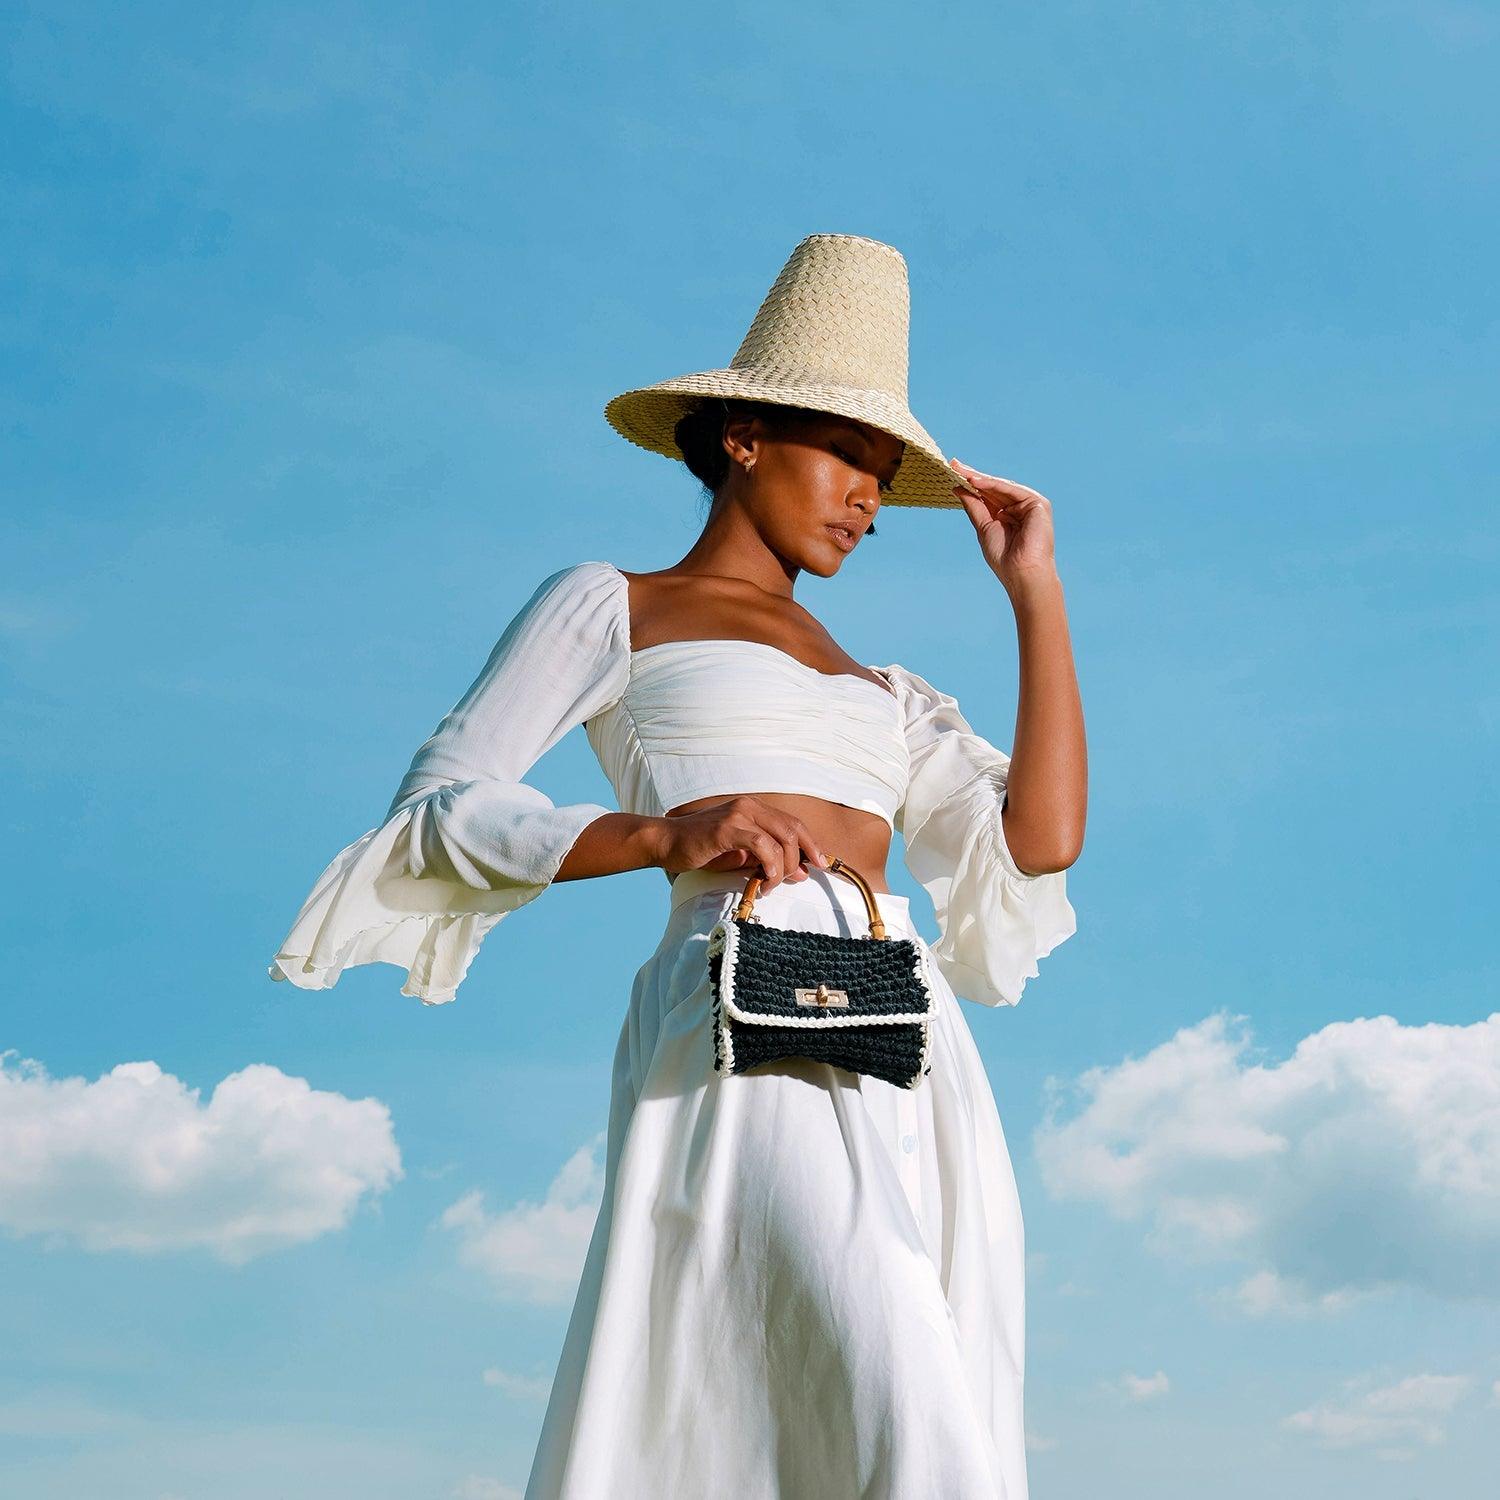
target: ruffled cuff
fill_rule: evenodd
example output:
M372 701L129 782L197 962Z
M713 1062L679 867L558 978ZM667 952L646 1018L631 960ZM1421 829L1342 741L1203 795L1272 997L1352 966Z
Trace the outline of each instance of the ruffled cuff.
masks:
M586 802L552 809L548 818L548 850L524 879L489 890L424 873L419 878L410 871L422 868L419 848L413 861L413 822L423 804L417 801L393 813L386 822L341 851L319 877L268 971L272 980L285 980L307 990L333 987L345 969L374 962L390 963L408 972L400 993L434 1005L453 1000L486 934L508 913L544 891L582 830L611 809Z
M1066 896L1066 871L1028 875L1019 869L1006 843L1001 816L1009 764L1002 756L975 767L969 736L953 735L935 749L934 756L954 758L949 771L930 763L927 784L951 787L930 807L908 805L905 835L907 867L931 897L941 935L930 951L955 994L990 1006L1019 1003L1027 979L1038 977L1038 962L1077 930L1076 915Z

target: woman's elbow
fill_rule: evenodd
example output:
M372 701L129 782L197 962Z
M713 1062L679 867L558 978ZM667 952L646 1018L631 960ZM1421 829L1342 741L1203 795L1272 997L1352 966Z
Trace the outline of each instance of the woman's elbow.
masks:
M1083 827L1055 828L1038 832L1013 826L1006 828L1002 810L1002 828L1013 862L1022 873L1028 876L1059 873L1071 867L1081 855L1084 838Z

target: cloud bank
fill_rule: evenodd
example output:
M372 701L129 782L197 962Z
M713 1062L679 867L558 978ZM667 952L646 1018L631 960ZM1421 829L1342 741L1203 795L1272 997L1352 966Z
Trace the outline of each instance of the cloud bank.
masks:
M1056 1198L1098 1202L1121 1220L1146 1220L1152 1247L1166 1252L1250 1263L1238 1300L1251 1313L1294 1307L1332 1310L1371 1292L1406 1286L1453 1299L1500 1298L1500 1013L1476 1024L1404 1026L1387 1016L1332 1024L1304 1039L1281 1063L1252 1060L1242 1018L1218 1014L1180 1032L1144 1056L1082 1073L1070 1090L1055 1089L1034 1143L1045 1185ZM1070 1095L1081 1103L1071 1118L1060 1118Z
M388 1108L375 1099L353 1100L259 1063L224 1077L208 1100L151 1061L121 1063L95 1080L51 1077L41 1064L10 1051L0 1053L0 1227L11 1234L50 1236L88 1250L150 1253L202 1249L232 1265L344 1228L361 1201L382 1191L403 1175Z
M1468 1377L1419 1374L1380 1388L1364 1388L1366 1381L1348 1381L1340 1398L1297 1412L1285 1419L1287 1428L1311 1436L1327 1448L1371 1447L1382 1458L1403 1459L1413 1456L1410 1444L1438 1445L1447 1439L1447 1420L1455 1405L1466 1395L1472 1384Z
M523 1201L495 1214L485 1210L481 1191L472 1190L446 1209L439 1222L458 1236L460 1260L484 1274L503 1298L540 1305L566 1304L575 1294L602 1199L604 1180L602 1155L607 1135L602 1131L573 1154L558 1171L541 1203Z

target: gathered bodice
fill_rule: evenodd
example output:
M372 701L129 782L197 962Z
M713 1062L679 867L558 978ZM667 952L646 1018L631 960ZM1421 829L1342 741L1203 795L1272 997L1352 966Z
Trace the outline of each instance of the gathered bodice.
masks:
M658 815L680 804L716 793L787 792L813 795L876 814L892 825L905 795L910 766L901 705L894 692L854 673L823 673L767 642L717 638L674 640L629 652L628 674L619 698L585 722L586 733L623 809Z

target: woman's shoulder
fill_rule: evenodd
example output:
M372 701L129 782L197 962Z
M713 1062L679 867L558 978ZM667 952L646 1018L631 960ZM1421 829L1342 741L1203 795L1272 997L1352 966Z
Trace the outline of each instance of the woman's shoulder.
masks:
M537 582L522 610L529 613L542 609L573 609L585 611L599 610L606 612L622 610L628 597L625 576L610 563L598 560L584 560L570 563L556 569Z
M611 647L617 638L628 639L628 609L623 578L610 564L596 560L583 560L561 566L538 581L512 618L505 635L549 638L559 649L569 641L584 641Z
M559 587L605 589L624 587L626 575L611 563L600 560L582 560L567 564L557 569L545 577L538 586L539 590Z
M944 696L923 676L898 662L871 665L889 680L903 699L918 696L933 698Z

